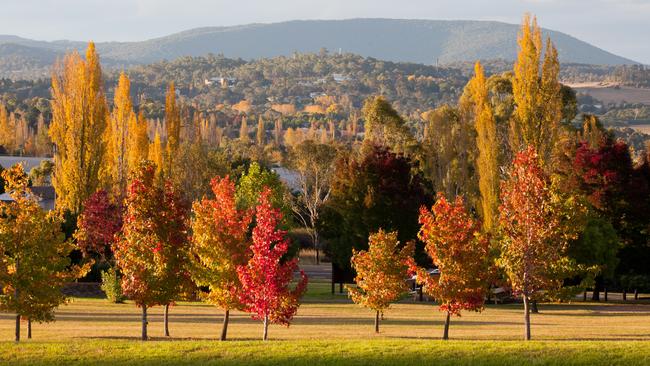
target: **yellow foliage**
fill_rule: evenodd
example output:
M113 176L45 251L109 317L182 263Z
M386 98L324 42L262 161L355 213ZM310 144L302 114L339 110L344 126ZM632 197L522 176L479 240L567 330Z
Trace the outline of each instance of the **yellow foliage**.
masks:
M93 42L88 45L85 61L75 52L67 55L62 62L56 65L52 78L52 123L49 131L53 143L57 146L55 158L55 167L53 182L57 195L57 206L75 213L80 213L84 200L100 187L99 173L105 159L106 147L104 137L108 116L106 101L102 88L103 84L101 69Z

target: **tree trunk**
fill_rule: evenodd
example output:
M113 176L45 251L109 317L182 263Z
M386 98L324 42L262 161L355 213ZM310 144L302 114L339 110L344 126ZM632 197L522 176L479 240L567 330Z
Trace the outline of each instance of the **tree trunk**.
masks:
M597 276L595 279L594 288L592 297L592 301L600 301L600 293L604 287L604 280L602 276Z
M536 300L533 300L531 303L531 313L536 314L538 314L539 313L538 304Z
M628 300L627 299L627 291L625 288L622 293L623 302L624 301Z
M529 300L527 296L526 295L522 295L524 304L524 313L525 331L525 335L524 339L526 340L530 340L531 339L530 328L530 317Z
M169 322L169 309L170 305L168 304L167 303L164 307L164 335L165 337L169 337L170 336L169 331L169 326L168 328Z
M27 321L27 338L30 339L32 338L32 323L31 318L28 318Z
M268 328L269 316L267 315L265 315L263 325L264 325L263 336L263 341L267 341L268 337Z
M638 289L635 289L634 292L634 300L638 300Z
M380 312L378 311L376 311L375 324L375 332L378 333L379 333L379 328L380 316Z
M141 336L143 341L145 341L148 339L147 332L147 326L148 322L147 319L147 307L143 305L142 308L142 334Z
M450 316L450 312L448 311L447 310L445 323L444 325L443 340L448 340L449 338L449 334Z
M224 316L222 330L220 338L221 341L225 341L227 337L227 333L229 321L229 310L226 310Z
M315 228L311 230L313 230L313 242L315 251L315 255L316 265L319 265L320 263L319 248L319 242L318 233L317 233Z
M15 324L15 342L19 342L20 340L20 321L21 317L20 315L16 315Z
M608 292L607 288L604 288L604 301L607 302L608 300Z

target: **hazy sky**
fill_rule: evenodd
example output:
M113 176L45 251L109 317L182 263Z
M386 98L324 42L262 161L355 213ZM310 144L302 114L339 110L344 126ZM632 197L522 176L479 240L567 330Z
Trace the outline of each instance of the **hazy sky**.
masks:
M362 17L496 20L518 24L523 13L528 11L538 16L540 24L546 28L562 31L614 53L645 63L650 65L650 0L324 0L320 1L306 0L48 0L0 0L0 34L10 34L44 40L64 39L105 41L114 40L143 40L201 26L233 25L260 22L273 22L296 19L337 19Z

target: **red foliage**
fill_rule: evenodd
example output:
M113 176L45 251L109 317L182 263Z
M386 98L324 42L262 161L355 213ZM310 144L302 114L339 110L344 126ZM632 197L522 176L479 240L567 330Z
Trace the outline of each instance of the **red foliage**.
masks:
M300 279L293 290L288 287L292 281L294 272L298 269L297 259L292 259L282 262L282 258L289 248L289 242L286 238L286 231L276 229L282 217L279 210L272 207L269 198L271 191L265 187L260 197L259 203L256 208L256 224L252 236L253 242L251 249L253 254L247 265L238 267L238 275L242 285L240 292L240 300L246 311L252 313L252 317L257 320L267 319L272 323L289 325L299 306L299 299L306 290L307 282L307 277L304 272L300 270Z
M603 211L610 211L616 208L616 203L621 200L626 185L632 171L632 163L628 148L625 143L606 137L597 148L592 148L587 141L579 142L573 161L573 166L575 183L587 196L591 204L597 209Z
M123 219L123 211L121 206L113 201L107 192L102 189L92 194L84 203L83 213L78 217L78 229L75 236L79 248L85 257L96 254L108 261L112 253L112 246L116 239L116 234L121 230Z

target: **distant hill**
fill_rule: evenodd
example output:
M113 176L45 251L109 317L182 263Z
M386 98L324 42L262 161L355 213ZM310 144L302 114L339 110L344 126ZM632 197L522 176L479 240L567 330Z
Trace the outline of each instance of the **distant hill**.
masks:
M210 27L194 29L159 38L137 42L108 42L96 44L104 62L107 66L122 66L155 62L165 59L169 60L184 56L198 56L212 53L234 58L253 59L291 54L295 52L317 52L324 47L331 52L343 51L384 60L429 64L494 59L513 60L516 55L519 26L499 22L481 21L400 20L394 19L351 19L347 20L312 20L224 27ZM0 36L0 77L21 73L21 61L24 66L22 71L49 67L51 59L72 49L83 50L86 42L68 41L42 42L11 36ZM609 65L636 64L636 62L613 54L561 32L545 30L557 46L562 62Z

